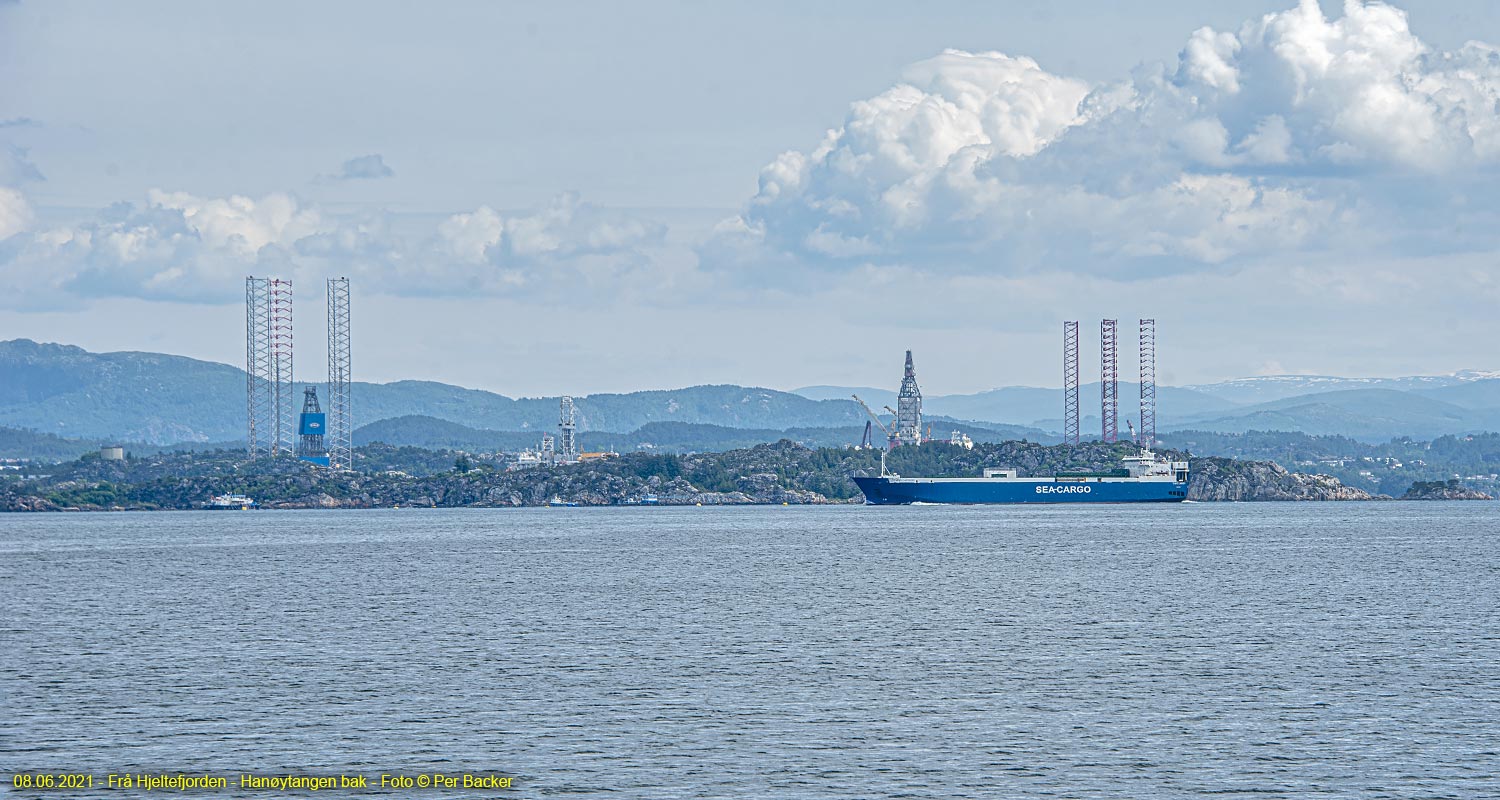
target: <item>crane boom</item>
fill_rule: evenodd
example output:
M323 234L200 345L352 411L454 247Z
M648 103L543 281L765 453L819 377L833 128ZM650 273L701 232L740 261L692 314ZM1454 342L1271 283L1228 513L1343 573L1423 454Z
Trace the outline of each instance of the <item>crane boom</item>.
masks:
M890 435L890 431L887 427L865 402L856 395L853 398L869 416L880 430L888 436Z

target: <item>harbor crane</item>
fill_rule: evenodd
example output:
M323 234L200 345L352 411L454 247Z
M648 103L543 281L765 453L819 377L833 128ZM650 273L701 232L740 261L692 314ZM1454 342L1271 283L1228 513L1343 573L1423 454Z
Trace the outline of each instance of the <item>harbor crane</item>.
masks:
M888 434L889 440L889 448L893 449L901 444L900 425L901 416L897 410L885 405L884 410L891 414L893 418Z
M876 426L886 435L888 442L893 441L895 437L894 424L889 429L884 423L867 404L856 395L853 395L853 398L867 414ZM893 420L896 413L892 410ZM887 405L886 410L891 411Z

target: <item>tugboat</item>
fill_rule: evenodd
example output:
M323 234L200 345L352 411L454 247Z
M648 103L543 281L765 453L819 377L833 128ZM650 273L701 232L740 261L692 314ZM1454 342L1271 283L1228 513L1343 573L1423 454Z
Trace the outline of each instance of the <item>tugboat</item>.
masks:
M242 494L213 495L206 506L207 510L252 510L258 508L256 501Z
M942 504L1102 503L1183 502L1187 496L1189 465L1187 461L1170 461L1143 447L1138 455L1122 458L1122 468L1097 472L1060 473L1050 477L1019 477L1015 468L985 468L982 477L958 478L905 477L887 472L883 453L880 477L857 476L852 478L865 495L867 505L927 503Z

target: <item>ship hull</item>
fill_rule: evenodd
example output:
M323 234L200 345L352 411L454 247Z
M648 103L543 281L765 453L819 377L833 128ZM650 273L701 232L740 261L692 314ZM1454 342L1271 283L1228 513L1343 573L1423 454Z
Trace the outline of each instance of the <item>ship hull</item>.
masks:
M896 505L916 503L952 504L1056 504L1079 503L1168 503L1181 502L1186 499L1186 483L1171 481L1126 479L1082 482L1060 482L1049 478L1036 480L1016 479L1000 480L968 479L864 477L853 477L870 505Z

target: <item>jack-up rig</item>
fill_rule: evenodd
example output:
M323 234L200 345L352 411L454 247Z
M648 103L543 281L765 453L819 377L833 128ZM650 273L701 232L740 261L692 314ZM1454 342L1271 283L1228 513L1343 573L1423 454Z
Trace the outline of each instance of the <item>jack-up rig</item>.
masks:
M292 425L294 406L292 283L289 279L246 277L247 415L247 451L250 457L292 455L318 465L344 469L352 464L352 452L350 295L348 278L339 277L327 280L328 336L328 414L322 412L313 386L306 387L297 426Z
M1126 421L1137 443L1147 450L1154 448L1156 427L1156 319L1139 319L1139 426ZM1101 442L1110 443L1118 441L1118 320L1102 319L1100 324L1101 402ZM1079 321L1064 321L1063 326L1063 351L1064 443L1076 445L1080 440L1080 392Z

